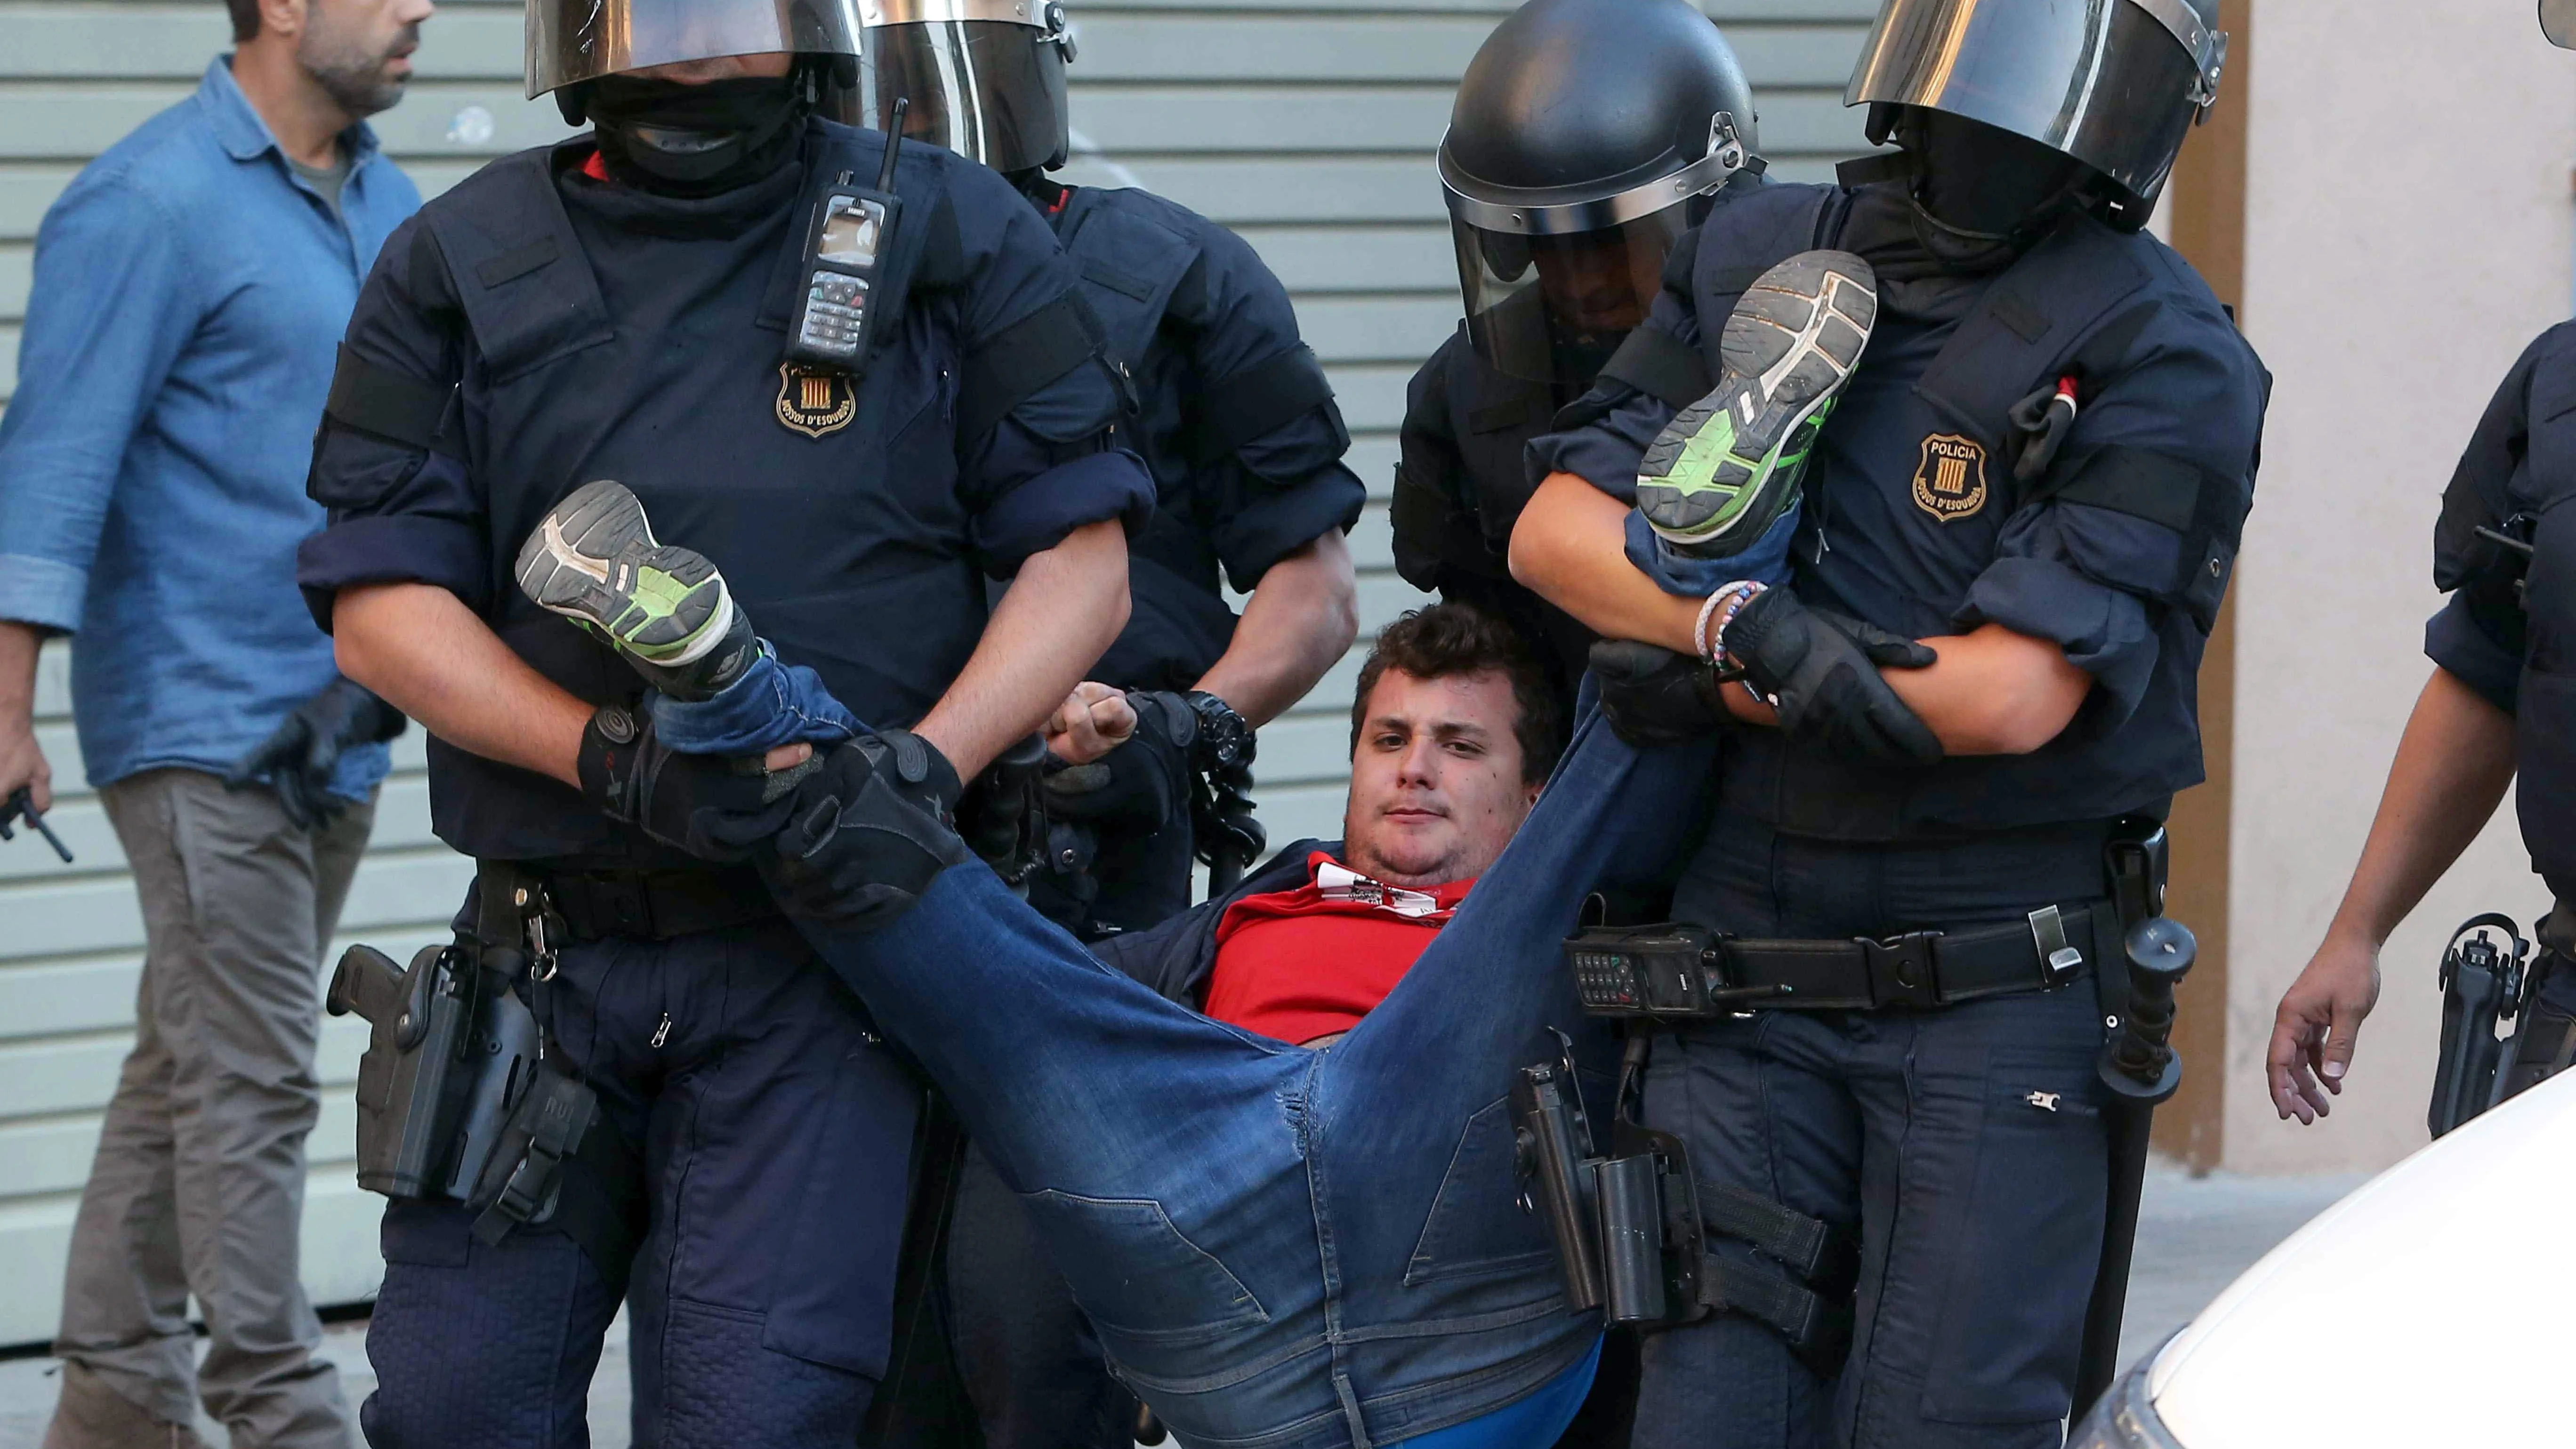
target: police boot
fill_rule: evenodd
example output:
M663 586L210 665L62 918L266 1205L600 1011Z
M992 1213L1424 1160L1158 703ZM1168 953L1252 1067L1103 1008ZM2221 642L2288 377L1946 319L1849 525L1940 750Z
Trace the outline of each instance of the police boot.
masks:
M587 483L556 505L524 542L514 567L518 585L532 601L607 640L654 687L675 700L707 700L737 679L758 655L758 642L713 563L690 549L658 543L640 502L628 488L612 479Z

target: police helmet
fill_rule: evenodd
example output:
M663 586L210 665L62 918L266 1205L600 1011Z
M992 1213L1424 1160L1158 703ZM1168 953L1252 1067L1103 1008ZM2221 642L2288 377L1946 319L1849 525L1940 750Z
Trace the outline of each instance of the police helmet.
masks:
M2163 187L2187 132L2216 99L2227 51L2228 35L2216 28L2218 0L1885 0L1845 93L1845 105L1920 108L1954 115L2027 138L2081 163L2114 183L2121 208L2142 221Z
M1470 62L1437 161L1451 220L1471 342L1487 363L1514 377L1587 385L1652 303L1670 245L1705 213L1709 197L1754 162L1757 139L1752 94L1725 36L1688 0L1530 0L1495 29Z
M1062 0L859 0L868 33L868 54L860 66L860 109L880 130L890 123L894 102L907 99L904 135L941 146L1005 174L1063 166L1069 153L1070 131L1066 71L1076 52Z
M861 55L861 29L852 0L528 0L525 17L525 85L529 98L607 76L666 64L774 52L855 60Z
M2567 49L2576 49L2576 0L2538 0L2539 19L2545 35L2553 45Z

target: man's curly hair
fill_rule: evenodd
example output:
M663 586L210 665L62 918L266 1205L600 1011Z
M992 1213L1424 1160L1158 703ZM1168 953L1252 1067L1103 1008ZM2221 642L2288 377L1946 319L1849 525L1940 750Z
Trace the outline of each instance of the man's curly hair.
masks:
M1564 747L1566 727L1539 661L1525 640L1509 624L1473 606L1453 601L1406 613L1379 632L1359 675L1351 712L1351 749L1355 755L1373 688L1388 668L1424 680L1498 672L1509 680L1517 708L1513 729L1521 750L1524 783L1543 783Z

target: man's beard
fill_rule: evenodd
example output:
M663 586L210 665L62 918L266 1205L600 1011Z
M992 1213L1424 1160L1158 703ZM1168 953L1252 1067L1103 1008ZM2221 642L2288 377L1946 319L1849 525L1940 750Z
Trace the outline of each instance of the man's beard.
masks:
M418 26L409 26L380 51L370 53L357 38L342 35L322 18L329 13L326 5L314 4L309 10L310 24L298 42L297 62L337 105L353 117L364 117L389 109L401 99L409 76L387 74L386 61L393 55L417 47Z

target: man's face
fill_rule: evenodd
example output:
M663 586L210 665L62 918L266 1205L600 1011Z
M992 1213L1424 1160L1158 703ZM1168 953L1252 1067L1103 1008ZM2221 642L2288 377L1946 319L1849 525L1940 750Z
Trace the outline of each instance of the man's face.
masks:
M430 0L309 0L305 22L297 41L297 62L339 107L355 118L384 111L398 102L411 75L410 55L418 46L420 25L434 11Z
M1346 864L1385 883L1420 888L1477 877L1498 858L1536 801L1539 787L1523 783L1523 756L1513 729L1519 714L1508 676L1494 671L1427 680L1388 668L1371 690L1356 746L1344 827Z

